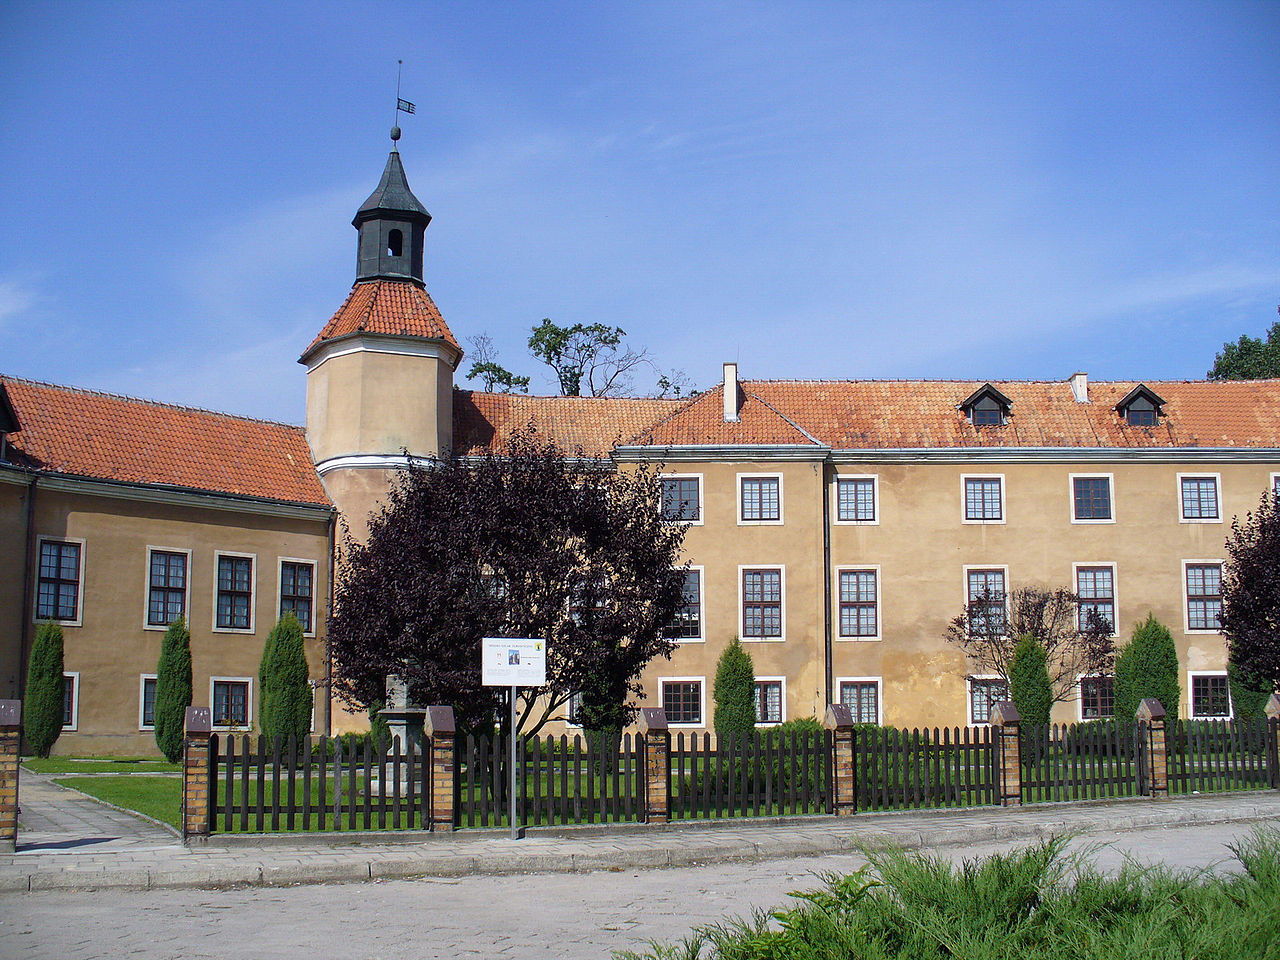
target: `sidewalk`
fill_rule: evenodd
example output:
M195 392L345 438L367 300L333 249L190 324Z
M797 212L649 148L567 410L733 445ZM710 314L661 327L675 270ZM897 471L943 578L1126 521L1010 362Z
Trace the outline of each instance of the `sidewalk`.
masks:
M1069 831L1107 838L1121 831L1199 823L1280 820L1280 792L1260 791L1251 793L1067 804L1040 804L1008 809L990 807L961 810L863 814L846 819L819 816L787 822L742 820L712 824L692 822L609 831L537 830L519 841L498 832L441 834L399 843L345 836L294 838L274 837L267 843L241 835L187 848L157 828L134 827L132 835L101 844L48 845L21 836L18 853L0 857L0 891L121 888L139 889L291 884L395 878L659 868L727 861L815 856L843 852L862 844L892 843L912 848L1035 838ZM32 794L33 777L24 780L24 810Z

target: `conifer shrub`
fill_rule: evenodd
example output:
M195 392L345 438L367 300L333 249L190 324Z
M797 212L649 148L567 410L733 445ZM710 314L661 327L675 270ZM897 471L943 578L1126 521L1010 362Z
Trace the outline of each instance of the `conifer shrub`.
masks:
M192 660L190 648L190 635L183 617L179 617L168 626L163 638L158 662L154 709L154 736L158 747L168 760L175 763L181 760L186 708L192 703Z
M1017 643L1009 666L1010 695L1019 715L1022 724L1030 726L1045 726L1049 724L1053 698L1047 667L1047 656L1043 645L1032 636L1024 636Z
M756 724L754 666L751 656L742 646L738 638L734 638L721 655L718 661L713 691L714 707L713 724L718 741L753 732Z
M1169 629L1149 614L1147 619L1135 627L1130 642L1117 654L1115 669L1115 718L1122 726L1132 721L1141 700L1151 698L1159 700L1166 710L1167 720L1171 722L1177 718L1180 698L1179 667L1176 648Z
M310 734L313 698L305 655L302 625L292 612L286 612L269 634L263 650L259 675L259 723L262 733L270 738L281 737L286 743L291 737L300 743Z
M22 721L27 750L39 758L48 757L52 747L62 732L64 713L64 669L62 628L57 623L45 622L39 625L30 656Z

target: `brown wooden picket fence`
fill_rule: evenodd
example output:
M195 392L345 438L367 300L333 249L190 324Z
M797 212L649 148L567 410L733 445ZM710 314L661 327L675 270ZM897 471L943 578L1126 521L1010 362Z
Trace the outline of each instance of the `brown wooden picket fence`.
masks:
M991 727L961 727L906 730L868 726L854 730L856 809L864 811L983 805L996 803L995 753Z
M1022 802L1040 802L1086 800L1135 796L1140 790L1142 737L1135 722L1124 723L1108 721L1045 725L1022 724L1021 728Z
M1169 788L1171 792L1200 793L1237 790L1280 788L1280 760L1277 756L1277 721L1264 719L1211 721L1199 720L1181 720L1170 724L1167 732Z
M708 734L675 733L671 742L669 790L671 818L682 819L775 816L829 812L830 808L830 733L819 729L776 731L765 729L714 739Z

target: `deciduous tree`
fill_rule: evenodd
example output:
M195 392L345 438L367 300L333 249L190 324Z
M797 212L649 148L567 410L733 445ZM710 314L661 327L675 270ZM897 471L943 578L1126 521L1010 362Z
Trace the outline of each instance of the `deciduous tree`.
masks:
M1214 366L1206 373L1210 380L1248 380L1270 378L1280 378L1280 322L1274 322L1268 330L1265 340L1243 335L1234 343L1225 343L1222 350L1215 358Z
M1223 578L1220 623L1228 644L1229 660L1254 686L1272 690L1280 688L1280 497L1269 491L1263 494L1256 510L1233 520L1226 544L1227 556Z
M533 356L549 366L556 375L562 395L616 396L626 394L631 386L633 373L639 368L655 366L646 351L631 349L624 341L626 334L622 328L598 324L576 324L562 327L545 317L532 331L527 344Z

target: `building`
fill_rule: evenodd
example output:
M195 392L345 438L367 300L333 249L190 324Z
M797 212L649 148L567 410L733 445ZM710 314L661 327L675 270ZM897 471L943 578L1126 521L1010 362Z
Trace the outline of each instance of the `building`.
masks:
M858 719L904 726L980 723L1003 690L996 679L975 675L942 635L969 600L1027 584L1072 587L1124 637L1150 610L1174 631L1183 668L1184 716L1227 715L1224 645L1216 623L1227 524L1280 484L1280 382L1092 382L1081 372L1061 382L752 380L726 363L723 383L690 400L526 396L458 390L454 379L463 352L422 281L428 213L409 188L399 153L392 149L377 189L357 211L357 277L349 296L301 355L307 381L306 429L0 376L0 696L17 696L37 619L64 623L69 690L61 752L148 752L148 691L165 623L179 611L191 620L197 703L211 705L221 729L250 729L256 709L255 676L265 634L283 609L298 610L308 625L318 733L363 724L329 702L323 630L339 516L358 533L406 458L480 452L531 420L545 433L624 469L641 461L661 462L669 518L690 525L681 644L671 659L650 665L644 687L678 729L704 730L715 661L729 639L740 636L755 658L761 723L819 714L831 698L850 703ZM1059 708L1062 721L1109 715L1110 680L1081 678L1079 699Z

